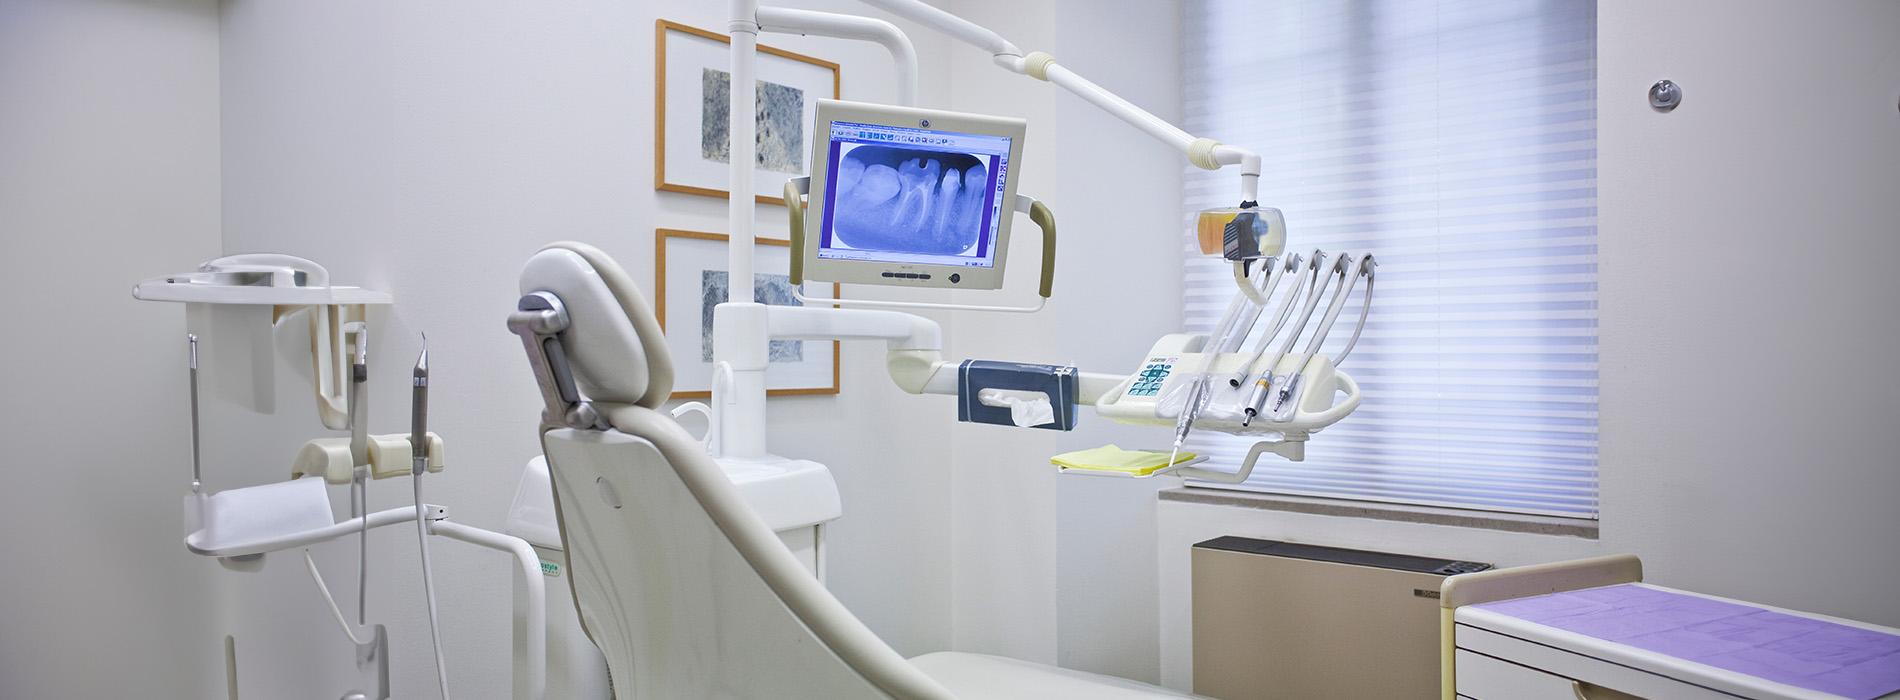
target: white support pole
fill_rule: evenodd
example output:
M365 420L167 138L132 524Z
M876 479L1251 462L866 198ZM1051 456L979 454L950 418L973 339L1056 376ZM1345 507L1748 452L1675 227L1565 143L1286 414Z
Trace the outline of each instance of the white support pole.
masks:
M720 417L724 456L751 459L766 455L766 401L765 376L768 348L765 307L754 302L754 172L756 164L756 97L755 77L758 0L730 0L727 29L731 39L728 127L729 138L729 254L727 303L715 307L714 330L714 358L731 368L731 381L723 393L727 405L714 407Z
M728 302L749 303L753 301L754 189L753 183L756 160L756 92L755 79L757 24L757 0L731 0L728 27L731 43L728 125L729 144L729 259Z
M875 42L885 47L891 54L897 70L899 105L915 106L917 102L918 80L917 58L912 42L896 25L884 20L860 16L773 7L760 7L757 11L757 20L762 32L821 36Z
M725 402L713 407L720 420L722 453L727 458L757 458L766 456L766 423L767 419L765 375L769 362L768 310L776 307L748 302L720 304L715 308L714 321L715 361L731 367L731 380L723 392L715 391Z
M545 577L540 568L539 558L528 543L520 538L462 525L446 520L430 520L430 533L512 554L516 560L526 581L527 606L526 615L527 647L529 700L543 700L546 694L547 678Z

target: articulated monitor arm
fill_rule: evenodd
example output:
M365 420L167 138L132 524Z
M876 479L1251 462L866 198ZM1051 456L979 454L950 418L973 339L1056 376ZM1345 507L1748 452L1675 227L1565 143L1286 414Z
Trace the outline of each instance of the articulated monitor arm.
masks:
M768 334L772 340L884 340L888 342L887 369L894 383L907 393L957 395L959 390L956 370L959 364L942 359L941 326L935 321L912 314L892 311L781 306L767 306L762 309L768 316ZM1125 375L1078 373L1079 385L1077 404L1089 405L1125 380Z

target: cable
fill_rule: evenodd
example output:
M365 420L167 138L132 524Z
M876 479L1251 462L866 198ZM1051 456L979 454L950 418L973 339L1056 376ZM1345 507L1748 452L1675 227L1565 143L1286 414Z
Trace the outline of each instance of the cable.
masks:
M422 497L420 473L412 476L416 507L423 579L438 678L442 699L446 700L450 698L437 612L437 608L432 579L431 557L429 552L426 510Z
M1360 338L1368 317L1375 278L1375 270L1378 263L1368 252L1362 259L1363 273L1366 279L1366 285L1364 293L1364 303L1360 317L1356 325L1353 335L1347 344L1334 361L1334 366L1338 367L1349 354Z
M422 496L421 480L428 467L431 445L426 429L428 385L428 350L426 334L422 334L422 349L413 373L411 441L412 457L412 481L424 587L439 685L442 700L450 699L433 582L431 559L428 542L429 532L426 506Z
M360 473L361 467L355 467L353 471L353 481L351 488L353 499L360 506L357 514L362 520L362 526L359 532L358 553L358 571L359 577L358 602L359 624L366 624L367 582L367 534L369 529L366 485Z
M358 639L355 633L340 610L321 576L308 548L304 548L303 553L308 571L317 587L342 630L353 643L359 646L369 643L364 640Z

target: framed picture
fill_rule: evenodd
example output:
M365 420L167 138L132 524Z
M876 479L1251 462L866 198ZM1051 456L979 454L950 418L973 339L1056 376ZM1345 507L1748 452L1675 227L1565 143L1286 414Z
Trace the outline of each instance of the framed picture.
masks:
M664 20L657 21L655 183L658 190L728 198L730 53L729 36ZM810 164L809 151L817 99L839 97L839 64L760 45L756 65L757 142L754 193L758 202L781 205L785 180L805 174Z
M728 299L728 235L661 229L656 232L656 311L675 365L674 399L710 398L713 362L712 327L714 306ZM770 364L765 375L768 396L839 394L839 341L774 340L770 342ZM786 240L756 239L754 300L771 305L803 306L793 295L789 276L790 244ZM839 296L837 283L808 283L806 296ZM811 290L826 286L830 289L814 295Z

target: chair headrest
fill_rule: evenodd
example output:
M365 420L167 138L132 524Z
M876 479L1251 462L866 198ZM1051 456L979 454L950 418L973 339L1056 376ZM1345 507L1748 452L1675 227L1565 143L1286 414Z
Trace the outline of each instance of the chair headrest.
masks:
M545 247L528 260L520 276L520 294L548 291L561 299L572 324L561 336L577 388L587 399L599 402L635 404L657 409L672 393L674 370L664 337L650 304L629 276L612 258L594 246L576 242L557 242Z

